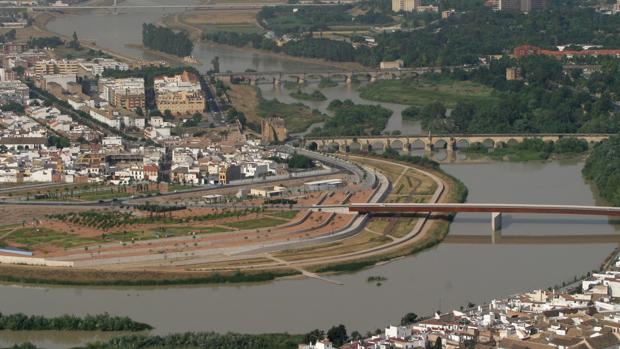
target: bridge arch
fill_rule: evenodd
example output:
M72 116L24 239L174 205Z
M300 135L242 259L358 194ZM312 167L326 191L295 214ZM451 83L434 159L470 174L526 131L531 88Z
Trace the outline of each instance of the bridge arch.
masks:
M466 139L464 138L460 138L462 139L457 139L455 142L455 147L458 149L464 149L469 147L470 146L470 142Z
M390 148L395 149L401 150L404 149L404 143L399 139L395 139L390 142Z
M447 148L448 143L446 140L442 139L438 139L434 141L433 146L434 149L442 149Z
M334 141L327 143L326 147L327 149L325 150L329 151L334 152L339 150L340 148L340 144Z
M482 141L482 145L487 148L494 148L496 141L490 138L487 138Z
M362 144L358 142L355 141L349 144L349 151L354 152L361 152L362 150Z
M519 144L519 141L518 140L514 138L511 138L507 140L506 143L507 146L515 146Z
M415 139L410 143L410 145L411 149L425 149L426 147L426 142L423 140L419 138Z
M385 142L381 140L372 140L370 144L372 150L375 151L381 151L385 150Z

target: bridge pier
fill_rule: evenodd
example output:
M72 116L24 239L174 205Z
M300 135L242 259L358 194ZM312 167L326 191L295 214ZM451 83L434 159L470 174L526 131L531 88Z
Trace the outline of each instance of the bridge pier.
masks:
M346 74L345 77L345 84L350 85L352 84L353 77L352 74Z
M493 233L497 232L501 230L502 218L502 213L500 212L493 212L491 215L491 228Z
M448 152L453 152L455 151L457 147L456 144L456 140L454 139L450 139L450 140L447 144L447 148Z
M499 231L493 231L491 235L491 243L494 244L499 244L501 240L502 237L501 230L497 230Z
M279 77L274 77L273 80L273 85L276 86L280 86L281 84L281 78Z

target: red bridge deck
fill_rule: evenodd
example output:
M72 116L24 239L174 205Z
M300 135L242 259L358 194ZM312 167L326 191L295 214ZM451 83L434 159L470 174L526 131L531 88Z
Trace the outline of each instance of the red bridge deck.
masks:
M475 212L492 213L496 212L503 213L517 213L550 214L585 215L616 216L620 216L620 207L588 206L562 205L511 204L480 204L466 203L462 204L454 203L430 204L414 204L390 203L368 204L353 204L349 205L349 211L353 212L368 213L404 213L427 212Z

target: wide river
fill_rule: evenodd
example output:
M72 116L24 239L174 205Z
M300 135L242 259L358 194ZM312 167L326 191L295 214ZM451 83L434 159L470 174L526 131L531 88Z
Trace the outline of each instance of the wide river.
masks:
M520 292L555 285L597 268L605 257L614 249L615 244L567 244L558 238L548 244L528 245L479 244L455 244L445 243L424 252L356 273L330 277L344 283L340 287L313 279L287 280L255 285L138 288L46 287L0 285L0 313L20 312L45 315L107 313L125 316L154 325L157 333L183 331L233 331L254 333L279 331L302 332L342 323L350 330L366 331L397 322L404 313L412 311L423 315L438 310L446 311L471 302L478 303ZM470 190L469 202L477 202L584 204L589 205L596 203L592 192L581 176L582 163L575 161L520 163L454 163L442 165L443 169L462 180ZM121 40L139 42L139 27L143 21L156 21L160 13L126 13L117 16L91 14L54 21L50 26L54 30L66 34L76 30L81 36L96 40L100 45L122 50ZM529 235L616 234L614 227L604 218L520 215L507 215L501 235ZM80 344L93 338L91 334L24 335L0 332L0 345L23 341L24 337L44 347L59 348ZM203 55L220 55L223 65L228 64L226 56L236 63L234 68L276 66L287 68L287 61L219 48L216 53L206 51ZM457 216L449 234L490 235L490 218L486 215L466 214ZM365 281L372 275L384 276L388 280L379 287ZM262 92L269 96L281 93L264 87ZM343 91L355 99L354 93L343 86Z

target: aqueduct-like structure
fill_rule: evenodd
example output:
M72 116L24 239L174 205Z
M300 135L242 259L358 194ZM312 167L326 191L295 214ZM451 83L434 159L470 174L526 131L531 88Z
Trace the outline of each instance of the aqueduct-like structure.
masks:
M354 79L370 81L400 79L430 72L439 73L443 70L447 70L451 71L457 69L469 70L473 67L463 66L457 67L422 67L414 68L362 70L354 71L337 71L306 72L302 71L298 72L255 72L251 71L245 72L225 72L214 74L215 78L224 82L230 83L234 82L239 83L244 83L252 85L261 84L271 84L278 85L285 81L290 81L302 84L311 81L317 81L323 78L327 78L348 83L352 83Z
M308 137L303 139L303 146L324 151L339 151L344 152L367 151L380 151L389 148L400 150L408 150L423 149L429 151L436 149L447 148L448 152L461 148L465 148L474 144L480 144L490 148L499 148L520 143L527 139L540 139L546 142L556 142L563 138L573 138L586 141L590 144L597 143L609 138L611 134L440 134L434 135L387 136L332 137Z

